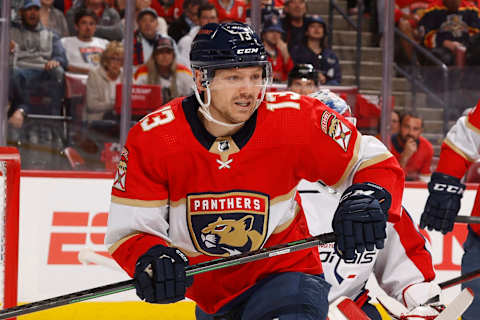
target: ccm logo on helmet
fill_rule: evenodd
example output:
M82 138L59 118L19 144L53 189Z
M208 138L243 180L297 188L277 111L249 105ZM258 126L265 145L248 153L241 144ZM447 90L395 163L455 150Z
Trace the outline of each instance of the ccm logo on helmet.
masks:
M238 54L242 54L257 53L259 50L259 48L247 48L243 49L238 49L236 53Z

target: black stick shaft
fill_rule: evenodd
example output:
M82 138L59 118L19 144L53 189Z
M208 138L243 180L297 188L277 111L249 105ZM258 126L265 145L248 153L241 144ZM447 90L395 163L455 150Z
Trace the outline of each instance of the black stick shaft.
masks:
M480 223L480 216L464 216L460 215L455 217L455 221L456 223L460 223L475 224Z
M470 281L476 278L480 277L480 269L478 269L468 273L451 279L438 284L439 285L441 289L446 289L459 284Z
M205 272L246 263L301 250L314 247L323 244L336 241L333 233L327 233L316 236L292 242L241 254L224 258L217 259L187 267L186 272L187 276L191 276L197 274ZM0 310L0 319L6 319L39 311L74 303L88 300L104 296L129 290L134 288L134 279L124 281L68 294L2 310Z

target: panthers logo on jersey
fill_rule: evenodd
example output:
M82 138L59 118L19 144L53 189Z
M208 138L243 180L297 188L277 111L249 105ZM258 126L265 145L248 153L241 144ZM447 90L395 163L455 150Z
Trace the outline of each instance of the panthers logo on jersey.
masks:
M321 127L323 132L329 136L346 152L348 149L349 144L352 132L346 124L345 124L332 113L328 111L324 111L321 118Z
M187 198L187 218L191 239L196 249L206 255L225 257L259 249L263 245L267 233L268 221L269 199L268 195L258 193L242 191L229 191L222 193L211 193L189 194Z

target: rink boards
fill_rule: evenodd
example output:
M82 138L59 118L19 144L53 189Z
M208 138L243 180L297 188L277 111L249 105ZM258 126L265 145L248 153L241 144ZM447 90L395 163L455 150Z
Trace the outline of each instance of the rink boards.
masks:
M102 265L86 264L79 261L79 253L96 256L107 255L103 242L107 219L112 181L111 176L105 174L85 173L59 173L23 172L21 180L19 276L19 301L23 303L36 301L125 280L129 277L110 260ZM164 320L173 319L193 319L194 303L187 301L171 305L150 305L139 302L133 290L108 296L89 302L54 309L33 314L24 319L84 319L90 316L102 319L149 319L153 317ZM439 281L445 281L460 274L460 262L463 251L461 245L466 238L467 230L465 224L457 224L453 232L445 236L437 232L424 233L432 242L433 257ZM409 183L406 188L404 202L413 218L418 221L428 193L424 183ZM462 200L461 215L469 215L472 207L477 185L469 185ZM442 301L447 304L460 291L458 286L443 291ZM379 289L372 280L369 285L374 296Z

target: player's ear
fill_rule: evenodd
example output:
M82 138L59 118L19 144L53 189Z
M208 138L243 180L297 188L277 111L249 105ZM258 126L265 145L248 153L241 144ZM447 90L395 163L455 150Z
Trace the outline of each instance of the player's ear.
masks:
M202 74L200 70L194 69L194 78L195 84L199 92L202 92L206 90L206 88L202 85L201 81L202 77Z

